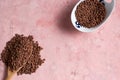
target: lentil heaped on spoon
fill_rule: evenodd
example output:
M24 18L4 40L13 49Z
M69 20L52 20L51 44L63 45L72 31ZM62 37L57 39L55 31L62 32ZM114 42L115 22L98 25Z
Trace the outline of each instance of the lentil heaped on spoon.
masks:
M77 6L76 12L75 10L75 15L77 20L80 24L81 25L88 28L94 27L98 25L104 20L106 15L106 11L105 7L102 3L97 0L86 0L82 2Z
M27 37L23 35L16 34L11 40L6 43L6 47L4 49L1 54L1 58L3 62L4 62L6 66L10 68L11 71L15 71L21 67L22 65L22 68L16 73L21 74L30 74L36 71L39 66L44 62L44 59L41 59L41 55L40 57L39 53L42 48L38 45L38 42L34 42L33 37L34 36L29 36Z

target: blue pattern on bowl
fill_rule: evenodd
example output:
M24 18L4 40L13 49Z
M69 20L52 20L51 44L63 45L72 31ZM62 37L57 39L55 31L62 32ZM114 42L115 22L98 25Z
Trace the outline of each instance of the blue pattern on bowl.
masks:
M80 28L82 26L79 24L80 23L76 21L75 23L77 28Z
M99 0L99 2L100 2L104 5L105 5L104 0Z
M105 1L103 0L99 0L99 2Z

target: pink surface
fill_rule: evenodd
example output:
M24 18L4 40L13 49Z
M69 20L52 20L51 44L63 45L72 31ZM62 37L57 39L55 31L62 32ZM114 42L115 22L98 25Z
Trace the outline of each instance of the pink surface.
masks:
M76 30L75 30L70 21L70 14L73 7L79 0L13 0L0 0L0 53L4 47L6 42L16 33L24 34L26 35L30 35L28 34L34 35L35 40L37 40L44 49L41 51L42 57L46 59L45 63L36 71L36 73L30 75L14 76L13 80L120 80L120 10L120 0L116 0L116 5L114 11L107 22L98 30L94 32L90 33L82 33ZM0 60L0 80L4 80L4 74L5 72L3 63Z

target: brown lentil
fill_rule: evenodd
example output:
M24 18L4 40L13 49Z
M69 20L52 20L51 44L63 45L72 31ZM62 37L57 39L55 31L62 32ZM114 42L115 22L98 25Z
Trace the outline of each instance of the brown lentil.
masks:
M76 10L75 13L76 18L80 25L88 28L94 27L98 25L104 20L106 15L106 11L105 7L102 3L97 0L86 0L82 2L78 5Z
M30 74L36 71L39 66L44 62L44 59L41 59L41 55L40 57L39 52L40 52L42 48L38 45L38 42L34 42L33 40L33 36L31 36L31 35L27 37L22 35L16 34L11 40L6 43L6 47L4 49L1 54L1 58L3 62L4 62L6 66L10 68L11 71L14 71L18 69L22 66L24 66L19 70L18 74ZM26 63L25 65L23 64Z

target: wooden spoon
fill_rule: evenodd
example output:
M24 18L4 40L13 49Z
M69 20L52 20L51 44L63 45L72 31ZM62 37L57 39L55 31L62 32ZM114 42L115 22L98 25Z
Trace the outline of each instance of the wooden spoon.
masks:
M31 53L26 60L26 62L24 62L22 66L17 69L18 70L12 71L11 72L10 67L8 67L7 72L7 76L5 80L11 80L14 75L17 74L17 73L27 62L32 54L32 51Z
M20 67L18 70L14 71L11 71L9 67L8 67L7 71L7 75L6 80L11 80L11 79L20 69L24 66Z

